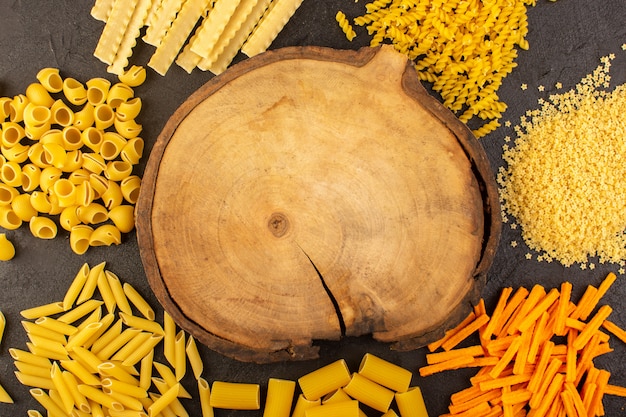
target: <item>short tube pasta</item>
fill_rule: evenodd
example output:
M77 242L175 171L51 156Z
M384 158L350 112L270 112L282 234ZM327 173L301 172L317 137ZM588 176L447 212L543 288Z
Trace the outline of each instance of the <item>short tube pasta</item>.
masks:
M97 224L105 222L108 218L108 213L106 208L101 204L93 202L85 206L84 205L77 207L76 211L78 219L85 224Z
M117 109L121 103L128 101L134 97L134 93L133 89L129 86L123 83L115 83L110 89L106 99L106 103L110 105L112 108Z
M89 127L83 130L82 129L81 137L82 143L94 152L99 153L104 137L104 132L94 127Z
M186 355L191 366L195 378L198 379L200 378L203 371L204 365L194 338L190 335L188 338L185 348Z
M123 291L127 298L137 309L146 319L154 321L156 317L154 311L143 297L132 285L128 283L123 283Z
M41 174L41 169L33 164L27 164L22 167L22 189L27 192L35 191L39 187L39 183Z
M3 122L0 127L1 127L1 131L2 145L6 147L11 147L15 145L26 136L25 130L20 124L12 122Z
M274 378L270 378L268 382L267 394L263 416L264 417L289 417L296 385L295 381Z
M316 406L310 408L305 411L305 417L360 417L360 412L358 400L351 400L349 401L345 401Z
M74 113L74 125L81 130L84 130L89 127L93 126L95 121L94 106L88 103L86 103L82 108L82 109Z
M232 409L239 410L256 410L260 408L260 388L258 384L237 383L218 381L214 381L211 390L210 406L214 408Z
M397 392L404 392L408 390L412 377L412 373L408 370L369 353L366 353L361 361L358 372L362 375L370 380L390 389Z
M16 230L22 225L22 221L10 206L0 206L0 226L8 230Z
M198 378L198 385L199 397L202 415L202 417L214 417L214 411L210 404L210 388L208 382L203 378Z
M388 410L394 398L394 392L366 378L358 373L353 373L351 380L343 389L349 396L368 406L384 413Z
M301 394L297 398L293 413L292 412L292 417L305 417L305 413L307 409L320 405L321 405L321 399L313 400L309 400Z
M185 347L185 334L183 330L182 330L177 333L175 340L175 361L174 365L176 381L181 381L186 372L186 367L187 361Z
M406 392L395 394L395 398L401 417L420 417L428 415L421 390L418 386L410 387Z

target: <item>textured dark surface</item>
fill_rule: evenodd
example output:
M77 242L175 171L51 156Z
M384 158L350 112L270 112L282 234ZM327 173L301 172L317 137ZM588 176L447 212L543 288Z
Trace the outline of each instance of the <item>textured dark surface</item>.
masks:
M504 118L514 125L528 109L537 108L537 99L555 92L554 85L559 81L568 90L599 65L599 58L612 53L616 54L611 73L613 86L626 83L626 52L620 48L626 41L626 5L623 0L560 0L556 2L538 0L537 6L528 9L530 50L520 52L516 61L519 65L505 81L499 95L509 106ZM60 300L74 275L85 261L92 265L107 260L107 268L135 286L155 306L159 320L163 315L145 279L134 233L127 235L122 245L108 248L91 248L84 257L72 254L65 232L52 241L39 240L31 236L26 226L6 234L14 243L18 253L13 261L0 263L0 307L9 321L0 349L0 382L16 401L14 405L0 404L0 417L24 415L29 408L40 408L14 377L12 360L7 351L9 347L25 348L26 337L21 325L19 311L25 308ZM104 25L89 16L92 1L31 1L0 1L0 97L23 93L40 68L51 66L60 68L62 75L84 81L94 77L113 78L92 54ZM476 370L448 372L426 378L417 377L417 368L425 363L425 350L399 353L391 351L384 345L362 338L333 343L321 343L321 358L317 361L255 365L229 360L202 347L206 379L261 383L264 390L269 377L295 378L341 357L355 370L364 352L371 352L407 368L416 374L413 383L422 386L431 417L446 412L450 394L469 385L468 379ZM550 288L568 279L574 283L574 295L579 297L587 284L597 285L609 271L619 272L617 265L598 265L593 271L527 259L519 231L505 226L496 258L483 296L490 312L502 287L531 286L538 283ZM273 44L272 48L295 45L315 45L354 50L369 43L369 38L363 30L351 44L346 40L334 20L335 11L342 8L350 18L364 12L366 0L306 0ZM196 70L190 75L174 65L164 78L149 70L147 82L136 90L145 104L140 119L144 127L142 135L147 144L146 155L168 118L188 96L210 78L210 74ZM626 346L618 340L612 340L614 352L599 359L596 365L612 371L611 383L626 386ZM626 286L622 274L603 301L614 306L613 321L626 328ZM495 172L502 164L501 153L505 135L515 136L512 128L503 127L481 140ZM606 396L604 403L607 417L626 415L626 399ZM138 41L131 63L145 65L153 51L152 47ZM191 415L199 415L198 402L184 400ZM260 412L233 412L218 410L215 415L260 415ZM182 383L195 393L195 383L190 371ZM520 89L522 82L530 86L525 92ZM545 86L546 91L538 92L538 85ZM512 248L511 241L520 243Z

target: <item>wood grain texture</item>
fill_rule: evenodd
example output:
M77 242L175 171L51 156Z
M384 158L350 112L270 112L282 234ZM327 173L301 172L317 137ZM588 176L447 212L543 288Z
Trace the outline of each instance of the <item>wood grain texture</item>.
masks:
M308 359L318 355L314 340L368 334L401 350L413 349L441 336L442 332L459 322L479 297L501 233L497 192L483 149L468 130L423 89L406 58L387 47L349 52L316 47L294 47L266 53L235 66L197 90L172 116L155 144L146 168L137 209L137 230L141 256L150 284L160 302L182 327L213 349L240 360L260 362Z

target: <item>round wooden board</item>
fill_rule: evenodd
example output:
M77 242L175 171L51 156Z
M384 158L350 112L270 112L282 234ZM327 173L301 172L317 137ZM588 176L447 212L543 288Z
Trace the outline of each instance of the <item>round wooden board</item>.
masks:
M285 48L252 58L215 77L188 99L169 120L150 155L137 205L137 230L142 259L150 284L159 300L180 326L211 348L238 360L262 362L316 358L315 340L368 334L399 349L412 349L436 339L461 320L478 300L501 233L497 190L485 152L467 128L425 91L407 58L387 46L353 52L314 47Z

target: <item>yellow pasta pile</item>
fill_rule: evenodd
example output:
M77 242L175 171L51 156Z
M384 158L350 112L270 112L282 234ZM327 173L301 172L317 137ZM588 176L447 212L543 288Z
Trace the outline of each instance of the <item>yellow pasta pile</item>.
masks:
M76 254L84 254L90 246L121 244L121 234L134 229L134 205L137 199L141 181L140 177L133 174L133 169L143 155L144 142L139 135L143 127L135 121L143 105L132 89L145 81L145 68L133 67L119 76L120 81L115 83L103 78L92 78L84 84L73 78L62 79L57 68L44 68L37 75L38 82L31 83L24 94L0 98L0 227L12 231L27 223L33 235L43 239L54 239L58 234L58 224L70 233L70 247Z
M195 67L218 74L224 71L240 51L249 56L257 55L267 49L303 1L301 0L96 0L91 12L93 17L106 23L93 55L108 65L108 71L116 74L121 73L128 64L129 57L142 28L147 27L143 41L157 48L147 65L164 76L174 61L189 74Z
M534 5L535 0L493 0L489 1L471 0L375 0L366 5L366 13L354 19L356 25L365 26L371 38L370 45L376 46L384 42L391 42L397 50L405 54L416 63L416 69L421 80L432 83L433 90L439 92L445 106L457 114L460 120L466 123L477 116L476 123L483 123L473 131L477 137L482 137L500 126L499 120L507 107L497 94L504 78L516 67L517 47L527 50L529 46L525 37L528 30L526 5Z
M522 286L515 291L509 287L503 289L492 315L488 316L482 301L464 321L438 341L428 346L432 353L427 355L428 364L420 369L420 375L425 376L446 370L473 367L481 368L471 380L471 387L452 395L447 416L515 416L526 415L536 417L591 417L604 415L602 400L605 395L626 396L626 389L609 383L610 371L595 367L594 359L612 351L609 342L612 334L626 344L626 331L607 319L613 309L608 305L598 305L617 277L610 272L598 287L589 285L578 302L572 302L572 283L564 282L559 289L548 290L537 284L530 291ZM477 331L480 340L479 344L463 347L456 347Z
M165 313L163 325L156 321L154 311L140 294L128 283L123 284L115 274L105 269L105 262L91 268L85 263L74 278L63 300L21 311L24 320L22 324L28 336L27 349L9 348L16 368L15 375L22 384L31 387L30 393L50 415L59 416L73 415L88 416L148 416L188 415L179 399L192 397L180 383L189 362L197 380L201 380L203 366L194 338L177 329L171 318ZM155 348L162 344L169 365L154 361ZM97 291L102 300L94 297Z
M626 143L624 136L626 121L623 116L626 111L626 83L608 91L612 54L601 58L601 64L570 90L539 100L540 108L528 111L514 128L517 135L514 146L503 145L503 159L507 166L499 168L497 179L500 186L503 220L508 223L510 214L517 222L510 221L511 226L520 226L523 240L531 250L539 252L537 260L558 261L567 267L577 263L583 269L596 267L589 259L597 256L600 263L612 262L621 266L619 273L624 274L626 258L626 189L623 184L626 177Z

